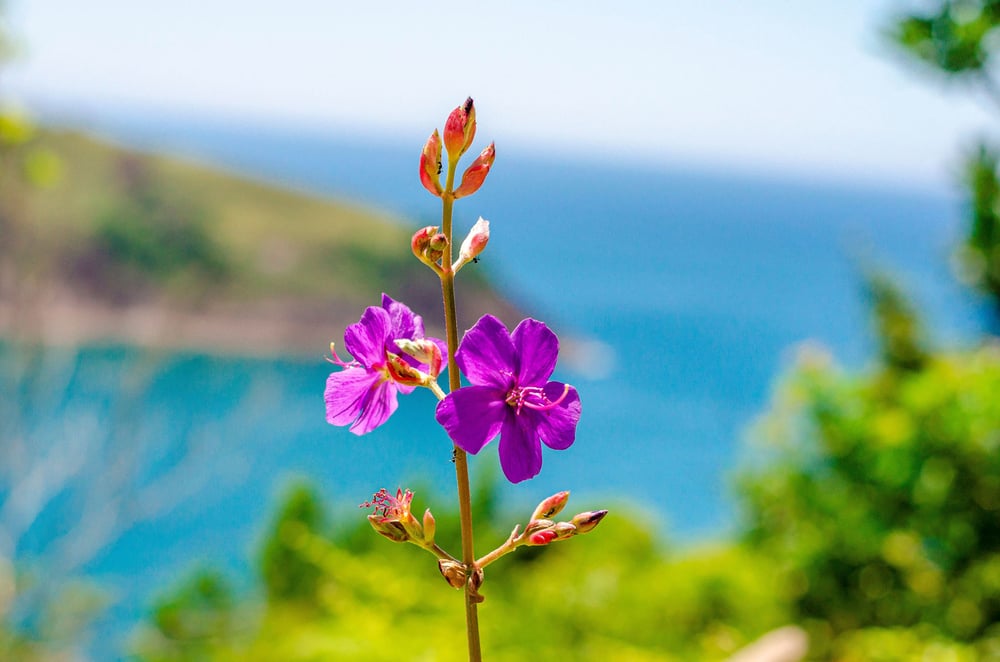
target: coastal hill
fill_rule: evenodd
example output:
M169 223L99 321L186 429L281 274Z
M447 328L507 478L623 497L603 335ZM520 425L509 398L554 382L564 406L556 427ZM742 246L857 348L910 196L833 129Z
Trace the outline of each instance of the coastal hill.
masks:
M29 148L50 156L32 175L44 185L29 183L13 154L0 161L0 334L61 345L111 341L157 347L255 354L323 354L332 339L340 345L344 326L357 321L366 306L378 305L382 291L405 303L424 316L430 332L440 326L441 296L437 278L410 254L409 239L417 224L340 200L323 199L174 158L137 153L78 133L41 131ZM477 268L465 269L459 287L460 328L466 328L488 310L514 322L515 311L493 292Z

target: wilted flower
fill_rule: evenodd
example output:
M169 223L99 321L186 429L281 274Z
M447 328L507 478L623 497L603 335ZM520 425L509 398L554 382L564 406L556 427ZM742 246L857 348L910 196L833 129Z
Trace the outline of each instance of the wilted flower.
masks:
M558 339L546 325L533 319L523 320L510 335L502 322L491 315L485 315L465 335L456 354L457 363L472 385L452 392L438 404L435 416L457 446L474 455L489 441L500 434L499 457L505 476L514 484L537 475L542 465L541 442L554 449L567 449L575 441L575 430L581 411L579 396L574 388L566 384L547 380L555 368L558 352Z
M427 365L402 352L396 343L395 339L424 340L423 320L404 305L383 294L381 307L368 307L359 322L348 327L344 333L345 347L355 359L348 364L334 354L331 361L344 369L329 375L325 391L326 419L333 425L350 425L350 430L359 435L369 432L384 423L398 406L397 393L410 394L418 381L418 373L428 371ZM436 374L426 376L431 380ZM430 339L440 344L440 340Z
M374 494L371 501L363 503L359 507L366 508L373 507L374 511L368 518L375 531L395 542L422 541L423 533L420 525L410 511L413 494L410 490L397 489L395 497L383 488Z

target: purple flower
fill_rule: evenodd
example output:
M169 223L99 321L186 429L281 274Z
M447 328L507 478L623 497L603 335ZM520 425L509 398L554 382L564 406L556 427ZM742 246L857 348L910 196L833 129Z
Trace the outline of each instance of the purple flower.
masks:
M397 408L397 392L410 393L415 388L413 379L407 379L410 368L426 371L428 366L403 353L395 343L396 339L420 340L424 338L423 320L404 305L382 294L382 307L368 307L359 322L348 327L344 335L345 347L355 359L349 363L342 362L334 353L332 362L344 369L329 376L325 391L326 419L330 424L342 426L349 425L352 432L361 435L371 431L384 423ZM429 339L440 345L442 341Z
M457 446L474 455L488 442L500 434L499 455L502 468L509 481L517 483L537 475L542 468L541 442L558 451L568 448L575 441L575 429L581 413L581 405L577 391L569 385L548 380L555 367L558 353L558 339L546 325L533 319L524 319L510 335L502 322L491 315L485 315L464 336L456 355L458 365L472 385L454 391L438 404L436 418Z

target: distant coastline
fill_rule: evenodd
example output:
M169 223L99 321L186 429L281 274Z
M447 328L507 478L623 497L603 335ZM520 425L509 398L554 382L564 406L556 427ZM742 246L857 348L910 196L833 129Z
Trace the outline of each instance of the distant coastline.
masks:
M39 142L61 159L63 175L53 188L26 191L18 233L0 253L0 338L62 346L83 346L110 342L157 348L258 356L318 356L327 352L331 341L341 344L344 326L356 322L367 305L378 305L383 290L422 313L432 333L442 304L437 279L409 253L410 224L347 201L325 198L173 158L137 153L79 133L44 132ZM102 214L120 207L128 194L119 180L122 164L136 168L175 199L191 204L205 219L206 232L232 267L221 285L204 280L198 271L143 282L143 265L107 271L103 281L91 282L93 269L80 270L81 253L99 231ZM470 326L479 315L490 311L512 324L522 317L515 307L498 295L479 272L459 287L461 323Z

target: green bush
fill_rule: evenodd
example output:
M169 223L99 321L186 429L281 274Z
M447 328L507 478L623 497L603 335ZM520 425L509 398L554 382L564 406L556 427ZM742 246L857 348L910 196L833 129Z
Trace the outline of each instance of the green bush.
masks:
M820 355L807 354L780 390L772 409L757 428L770 456L760 466L744 475L740 483L748 522L747 541L775 559L782 571L784 589L800 618L827 622L833 635L865 627L896 628L929 624L945 638L968 642L987 636L1000 618L1000 349L990 346L972 352L932 355L912 370L884 364L867 374L855 375L838 370Z

